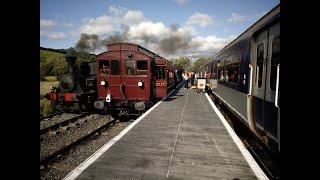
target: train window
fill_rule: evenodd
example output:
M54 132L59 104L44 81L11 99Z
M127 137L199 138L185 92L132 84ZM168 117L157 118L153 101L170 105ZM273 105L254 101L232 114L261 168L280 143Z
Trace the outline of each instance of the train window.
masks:
M262 43L260 43L257 48L257 74L258 72L257 77L258 87L261 88L262 84L263 67L264 53L264 44Z
M274 91L276 90L276 82L277 70L277 66L280 62L280 36L278 36L274 38L272 44L272 48L271 65L270 82L270 89Z
M143 60L144 61L139 61L135 62L137 63L137 75L147 75L147 68L148 70L147 65L147 61Z
M225 80L224 75L224 68L223 63L219 62L217 65L217 75L218 77L217 78L222 81L224 81Z
M119 60L112 60L111 63L111 74L114 75L120 75L120 64Z
M99 63L99 67L101 75L109 75L110 68L110 64L108 60L100 60Z
M135 61L129 60L127 60L126 63L126 75L135 75Z
M157 66L156 70L157 68L157 79L166 79L165 67L161 66Z
M239 70L239 62L237 62L227 65L227 67L226 76L225 76L227 81L233 83L238 83L239 81L239 72L238 74Z

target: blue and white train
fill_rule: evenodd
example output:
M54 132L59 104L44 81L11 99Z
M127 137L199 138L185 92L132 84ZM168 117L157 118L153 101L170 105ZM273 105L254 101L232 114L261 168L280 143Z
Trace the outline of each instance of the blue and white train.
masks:
M213 93L222 99L233 111L241 120L244 124L270 147L275 147L280 153L280 3L250 27L215 55L214 59L200 67L199 76L207 79L207 88L211 89Z

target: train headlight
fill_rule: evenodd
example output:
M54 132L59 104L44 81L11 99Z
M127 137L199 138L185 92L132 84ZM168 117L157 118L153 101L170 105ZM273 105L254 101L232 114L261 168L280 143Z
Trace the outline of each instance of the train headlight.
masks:
M139 87L142 87L143 86L143 82L141 81L139 81L138 84Z
M101 81L100 83L103 87L106 83L105 81Z

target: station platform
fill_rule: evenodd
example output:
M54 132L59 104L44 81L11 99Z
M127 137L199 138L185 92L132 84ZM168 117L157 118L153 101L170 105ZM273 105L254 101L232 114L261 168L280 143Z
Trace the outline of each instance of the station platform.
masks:
M144 117L140 118L138 122L123 134L115 139L113 145L108 145L104 152L98 152L69 174L65 179L170 179L263 179L264 175L259 175L255 169L236 143L208 100L207 95L197 93L192 89L181 88L174 91L171 95L159 103L153 110L149 110Z

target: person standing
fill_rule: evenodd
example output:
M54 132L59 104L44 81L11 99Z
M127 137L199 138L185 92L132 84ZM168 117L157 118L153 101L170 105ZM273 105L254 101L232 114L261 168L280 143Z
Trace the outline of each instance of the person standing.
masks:
M184 73L184 78L185 88L189 89L188 88L189 79L187 73Z
M198 73L195 73L194 80L194 84L197 86Z

